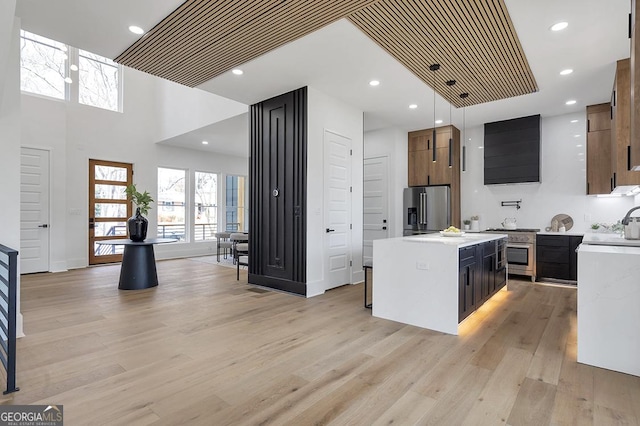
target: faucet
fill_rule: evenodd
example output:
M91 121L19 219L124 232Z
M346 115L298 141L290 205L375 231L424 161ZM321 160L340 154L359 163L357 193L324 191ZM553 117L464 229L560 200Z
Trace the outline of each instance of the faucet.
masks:
M640 206L636 206L628 211L623 219L621 223L624 225L629 225L630 219L630 214L634 211L640 209Z

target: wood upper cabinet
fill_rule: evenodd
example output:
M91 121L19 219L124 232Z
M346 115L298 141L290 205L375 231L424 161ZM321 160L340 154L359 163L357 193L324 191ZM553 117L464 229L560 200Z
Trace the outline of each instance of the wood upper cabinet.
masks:
M611 106L607 103L602 104L587 106L587 194L591 195L598 194L609 194L612 190L611 131L610 127L611 121ZM609 126L605 125L609 122Z
M640 170L640 29L637 24L640 17L638 8L640 8L640 1L636 0L631 0L631 17L630 21L631 27L630 84L630 147L630 163L632 169L636 170Z
M451 185L451 224L460 228L460 132L455 126L443 126L436 129L436 162L433 161L433 129L425 129L408 133L408 186Z
M637 185L640 184L640 172L631 170L631 146L630 142L631 134L630 128L631 122L631 94L630 71L630 59L625 59L617 61L616 73L611 100L611 152L612 172L611 181L613 186L612 190L619 186Z
M436 162L433 161L433 129L426 129L408 133L408 178L409 186L450 185L454 182L454 177L457 173L459 180L460 162L460 133L458 129L452 126L436 127Z

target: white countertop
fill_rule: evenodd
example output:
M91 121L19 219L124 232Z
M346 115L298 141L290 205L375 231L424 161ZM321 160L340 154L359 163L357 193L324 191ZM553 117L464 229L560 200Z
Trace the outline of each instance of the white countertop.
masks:
M625 239L622 235L615 233L586 233L583 239L583 244L594 245L612 246L635 247L640 247L640 240L629 240Z
M545 231L541 231L536 233L538 234L536 235L557 235L578 236L583 236L586 234L583 232L570 231L562 232Z
M507 234L485 233L465 233L462 236L452 237L443 236L438 233L401 237L399 239L406 242L428 244L437 244L449 246L454 246L461 248L499 239L503 238L507 238Z

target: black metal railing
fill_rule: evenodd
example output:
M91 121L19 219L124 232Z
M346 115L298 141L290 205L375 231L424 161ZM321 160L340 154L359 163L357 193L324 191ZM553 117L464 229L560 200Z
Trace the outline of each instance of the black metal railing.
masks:
M16 326L17 308L16 304L17 288L17 259L18 251L0 244L0 355L0 359L5 369L7 377L7 387L4 394L15 392L19 390L16 386Z
M185 224L168 225L162 224L164 225L158 225L157 232L157 236L160 238L176 238L181 241L185 241Z

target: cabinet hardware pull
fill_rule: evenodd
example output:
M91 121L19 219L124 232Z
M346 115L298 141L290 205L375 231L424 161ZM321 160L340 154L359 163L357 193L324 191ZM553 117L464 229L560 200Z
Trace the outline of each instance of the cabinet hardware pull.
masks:
M452 165L453 147L452 138L449 138L449 160L448 165L451 169Z
M436 162L436 131L434 127L432 135L433 140L432 159L433 162Z
M629 144L627 147L627 170L630 171L631 171L631 147Z

